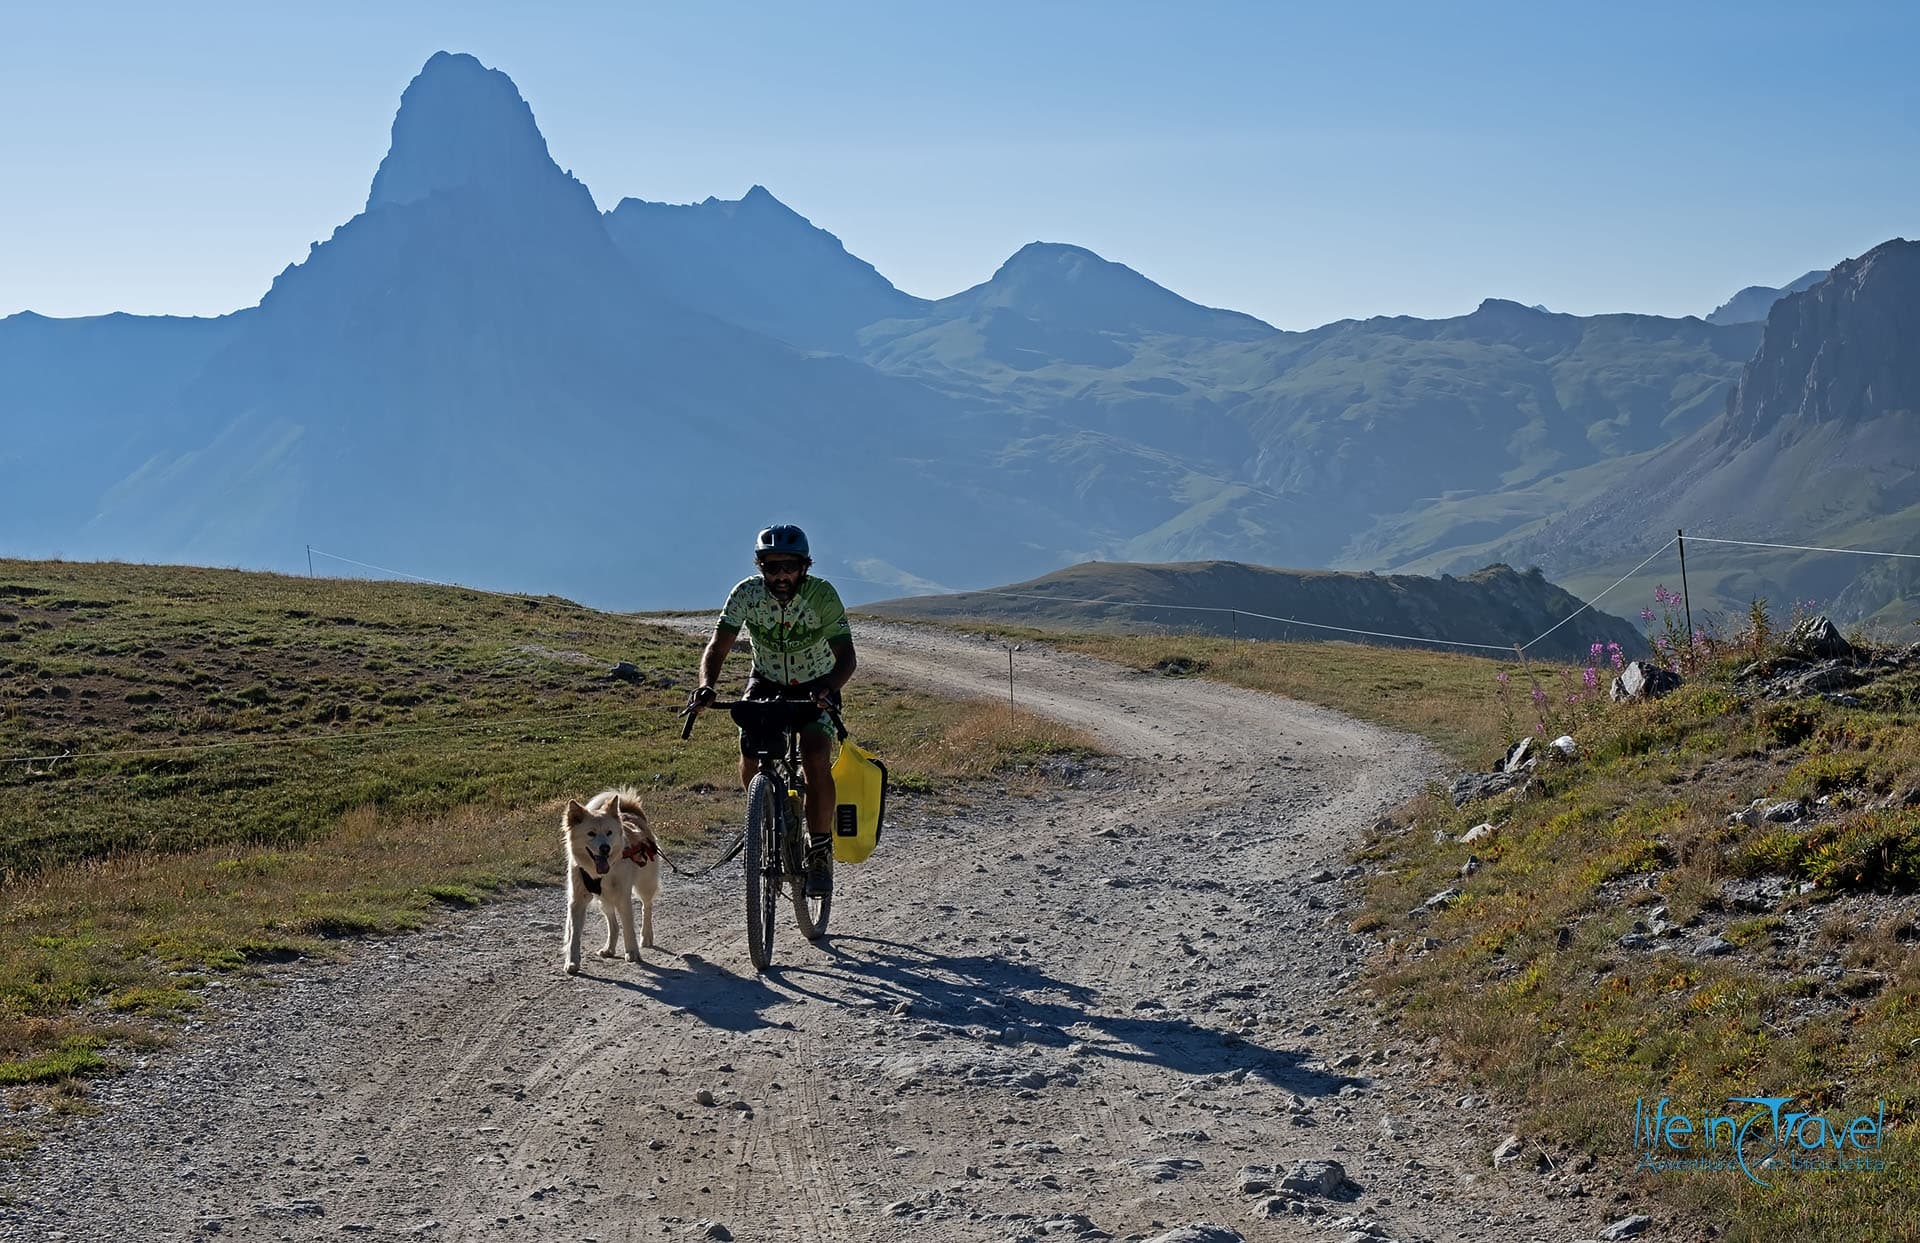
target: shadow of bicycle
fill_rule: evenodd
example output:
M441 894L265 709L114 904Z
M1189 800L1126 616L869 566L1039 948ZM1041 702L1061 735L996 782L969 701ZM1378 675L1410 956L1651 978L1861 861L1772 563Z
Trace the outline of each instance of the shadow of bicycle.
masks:
M998 956L944 954L895 941L861 936L843 936L821 943L832 961L826 966L789 965L778 973L779 986L827 1004L885 1010L905 1003L909 1014L943 1025L946 1036L1005 1046L1036 1045L1059 1048L1078 1043L1078 1056L1150 1064L1195 1077L1240 1071L1304 1096L1330 1095L1354 1080L1301 1065L1308 1055L1297 1050L1272 1048L1162 1009L1113 1014L1101 1012L1098 993L1088 987L1055 978L1031 964Z

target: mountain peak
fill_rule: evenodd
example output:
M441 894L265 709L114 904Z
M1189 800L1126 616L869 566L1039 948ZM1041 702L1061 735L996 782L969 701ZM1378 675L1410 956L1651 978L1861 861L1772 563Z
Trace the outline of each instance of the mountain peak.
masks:
M1742 289L1704 318L1707 323L1718 325L1764 321L1775 304L1789 295L1801 292L1818 284L1829 276L1829 270L1823 269L1809 272L1782 287L1751 286Z
M437 192L477 185L512 184L557 173L529 106L506 73L486 67L471 55L441 51L432 56L404 91L393 125L390 148L374 177L367 207L415 202Z
M1859 258L1841 262L1815 286L1779 300L1769 310L1761 343L1728 400L1726 435L1743 444L1781 428L1790 435L1818 423L1857 424L1886 414L1920 412L1920 367L1914 364L1908 344L1920 334L1920 243L1897 238L1881 244Z
M1275 330L1250 315L1202 306L1171 292L1133 269L1077 245L1038 241L1024 245L1003 263L988 282L949 299L984 308L1002 307L1032 318L1095 331L1145 332L1248 339L1269 335Z

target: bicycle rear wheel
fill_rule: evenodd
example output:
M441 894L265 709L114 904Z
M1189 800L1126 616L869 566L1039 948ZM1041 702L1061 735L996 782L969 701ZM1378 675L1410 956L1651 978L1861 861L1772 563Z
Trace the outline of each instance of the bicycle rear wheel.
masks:
M803 822L791 824L789 832L790 849L796 862L793 871L797 874L791 885L792 903L797 924L803 936L811 941L820 939L826 932L832 904L832 891L818 897L808 896L806 857L808 837Z
M764 971L770 966L774 932L774 920L782 866L780 801L783 796L764 772L754 776L748 787L744 862L749 959L757 971Z

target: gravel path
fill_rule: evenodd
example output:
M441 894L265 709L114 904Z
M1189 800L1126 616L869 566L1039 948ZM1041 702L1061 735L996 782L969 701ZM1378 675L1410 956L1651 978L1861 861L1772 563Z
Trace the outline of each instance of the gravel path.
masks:
M1619 1210L1575 1181L1491 1167L1503 1120L1431 1076L1431 1051L1376 1024L1345 989L1368 946L1350 934L1339 872L1356 833L1438 768L1421 744L1313 707L1199 681L1137 674L1076 655L1029 649L1018 656L1022 705L1088 728L1117 754L1035 800L987 792L938 817L903 799L870 863L841 870L831 936L816 946L800 939L783 909L772 973L757 977L746 962L737 864L697 882L670 876L644 964L588 958L579 978L560 973L561 893L543 890L393 941L361 943L344 964L294 964L273 989L230 988L178 1046L97 1090L103 1112L79 1121L8 1175L0 1239L74 1239L885 1240L1143 1239L1209 1221L1248 1239L1567 1240L1593 1237ZM1003 694L1007 660L1000 646L914 627L865 625L858 634L864 673L964 693ZM1277 1190L1295 1163L1339 1161L1352 1183L1333 1194Z

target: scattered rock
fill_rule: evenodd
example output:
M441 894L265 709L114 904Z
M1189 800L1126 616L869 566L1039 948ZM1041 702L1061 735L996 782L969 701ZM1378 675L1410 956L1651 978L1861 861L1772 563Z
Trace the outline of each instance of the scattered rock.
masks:
M1520 772L1470 773L1457 777L1450 787L1450 797L1454 806L1461 806L1468 802L1489 797L1521 785L1531 778L1531 771L1524 769Z
M1500 761L1495 764L1494 772L1516 772L1527 763L1532 746L1533 740L1530 734L1512 745Z
M1611 700L1618 702L1636 699L1657 699L1669 693L1683 684L1684 679L1678 674L1645 661L1632 661L1612 681L1609 692Z
M1569 735L1562 735L1551 742L1549 746L1555 753L1564 758L1577 758L1578 748L1574 739Z
M1431 896L1423 902L1424 907L1431 910L1440 909L1459 899L1462 895L1460 890L1453 888L1447 888Z
M1170 1157L1153 1157L1129 1159L1125 1164L1154 1182L1174 1181L1181 1173L1202 1168L1202 1162L1188 1158Z
M1293 1165L1278 1184L1281 1191L1328 1198L1349 1199L1356 1197L1360 1192L1359 1186L1349 1179L1340 1163L1331 1160L1299 1162Z
M1634 1214L1614 1222L1599 1232L1597 1239L1609 1242L1630 1238L1641 1234L1650 1228L1653 1223L1648 1215Z
M718 1240L722 1243L727 1243L734 1237L728 1227L720 1222L709 1221L696 1224L696 1228L701 1228L701 1237Z
M1794 823L1805 817L1805 805L1799 800L1788 800L1766 807L1761 818L1770 823Z
M1718 900L1722 906L1750 912L1765 912L1771 910L1786 894L1791 881L1786 878L1768 876L1752 879L1733 879L1723 882L1718 892Z
M1477 825L1470 829L1460 837L1459 841L1463 844L1472 844L1493 838L1497 832L1496 828L1491 822Z
M1719 936L1712 936L1696 944L1692 950L1692 955L1696 957L1717 956L1732 953L1736 947Z
M1462 877L1467 877L1472 875L1480 868L1481 864L1476 855L1471 855L1462 863L1458 874Z
M1520 1159L1525 1150L1525 1141L1515 1133L1506 1137L1493 1151L1492 1162L1495 1167L1499 1168L1512 1164Z
M1618 944L1623 948L1634 950L1651 950L1658 947L1656 942L1648 936L1638 933L1628 933L1618 938Z
M1176 1229L1148 1239L1145 1243L1245 1243L1244 1237L1236 1231L1209 1223L1200 1223Z

